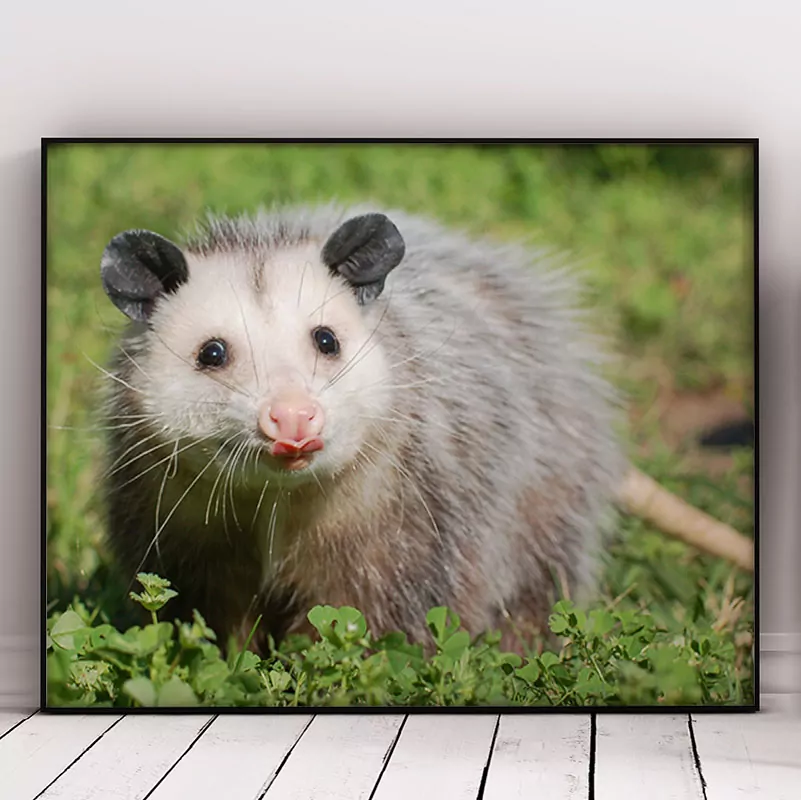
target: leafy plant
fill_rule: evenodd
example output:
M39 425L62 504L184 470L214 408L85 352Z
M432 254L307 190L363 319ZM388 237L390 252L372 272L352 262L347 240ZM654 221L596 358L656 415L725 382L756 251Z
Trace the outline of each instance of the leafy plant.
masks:
M472 638L461 626L459 617L444 606L431 609L426 618L433 646L431 655L398 631L374 638L357 608L316 606L307 614L319 637L293 636L262 659L245 648L222 657L215 634L196 610L190 623L158 621L158 614L176 593L159 575L139 574L144 591L129 596L152 612L153 623L121 633L106 623L95 624L80 604L48 619L47 655L49 704L56 706L170 707L219 706L579 706L675 704L749 703L753 695L749 659L731 637L711 629L703 632L661 630L647 614L634 610L596 608L587 613L564 599L555 605L550 620L550 631L562 640L560 651L547 650L527 658L500 650L500 634L495 632Z

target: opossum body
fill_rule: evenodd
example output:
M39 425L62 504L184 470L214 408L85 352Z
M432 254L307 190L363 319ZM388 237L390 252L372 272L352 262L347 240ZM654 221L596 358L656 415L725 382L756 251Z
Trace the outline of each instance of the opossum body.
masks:
M578 288L569 272L540 252L478 240L404 213L332 206L260 212L247 218L209 218L180 246L148 231L126 231L108 243L100 269L108 296L132 321L110 366L108 498L110 543L126 571L156 571L173 581L180 594L169 609L184 618L196 607L223 639L233 635L241 641L261 613L263 620L255 644L307 629L306 612L317 603L360 608L374 633L400 629L417 641L427 641L425 614L432 606L449 605L472 633L499 628L512 650L545 625L553 599L565 589L575 598L592 587L597 553L625 467L617 436L618 408L613 391L597 369L606 356L580 318Z

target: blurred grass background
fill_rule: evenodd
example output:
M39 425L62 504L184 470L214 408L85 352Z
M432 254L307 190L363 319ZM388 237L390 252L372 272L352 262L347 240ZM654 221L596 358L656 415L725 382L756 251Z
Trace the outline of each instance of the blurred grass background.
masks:
M88 359L102 365L124 320L101 292L98 263L106 242L121 230L141 226L173 238L207 208L232 214L275 202L370 201L427 215L478 234L568 250L588 275L591 301L604 330L612 335L626 367L615 378L631 399L631 453L637 463L674 491L749 535L753 533L753 453L710 455L693 446L693 437L704 427L751 411L754 386L753 337L753 165L751 149L742 146L638 145L497 145L59 144L48 153L47 400L47 563L49 608L61 608L77 594L111 614L124 602L123 591L109 567L103 543L103 521L97 488L100 437L96 393L102 377ZM647 608L660 625L714 624L746 643L753 620L752 580L719 561L705 557L633 520L626 520L608 554L604 595Z

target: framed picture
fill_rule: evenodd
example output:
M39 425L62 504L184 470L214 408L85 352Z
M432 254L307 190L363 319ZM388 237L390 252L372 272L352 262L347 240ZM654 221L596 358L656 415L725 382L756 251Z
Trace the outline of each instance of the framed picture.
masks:
M44 464L42 706L56 710L250 709L651 710L756 709L756 320L758 148L756 140L670 141L85 140L43 141Z

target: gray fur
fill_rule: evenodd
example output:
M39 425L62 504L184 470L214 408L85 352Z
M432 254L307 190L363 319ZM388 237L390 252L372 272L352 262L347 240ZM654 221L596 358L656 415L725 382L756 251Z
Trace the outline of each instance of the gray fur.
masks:
M392 419L376 421L367 430L364 458L344 468L332 484L282 496L273 513L286 544L269 586L261 591L258 544L231 524L200 532L179 511L142 564L153 535L154 510L163 478L164 464L137 478L143 467L171 454L169 446L114 472L108 480L110 539L125 569L149 568L173 580L181 593L175 611L185 615L196 606L221 633L239 635L258 612L265 612L264 631L278 635L301 628L305 611L318 602L359 606L375 631L402 629L418 640L426 638L424 615L434 605L451 605L474 634L487 628L542 628L555 595L554 575L565 575L573 597L592 590L602 533L610 525L613 496L625 465L616 427L622 420L615 392L598 371L609 355L585 323L578 281L556 259L538 250L478 240L400 211L383 211L402 233L406 256L387 277L383 291L365 310L376 325L375 345L384 349L393 365ZM234 219L210 217L187 238L183 250L189 254L238 253L249 261L255 291L261 286L264 255L297 243L324 242L343 221L376 208L327 206L264 211ZM138 395L127 387L148 370L149 331L133 326L114 359L109 411L114 417L143 413ZM110 458L126 461L160 443L157 419L111 432ZM333 531L325 511L334 491L351 511L345 536L340 516ZM315 575L312 585L299 585L297 575ZM253 506L243 489L236 508ZM191 472L178 455L177 467Z

